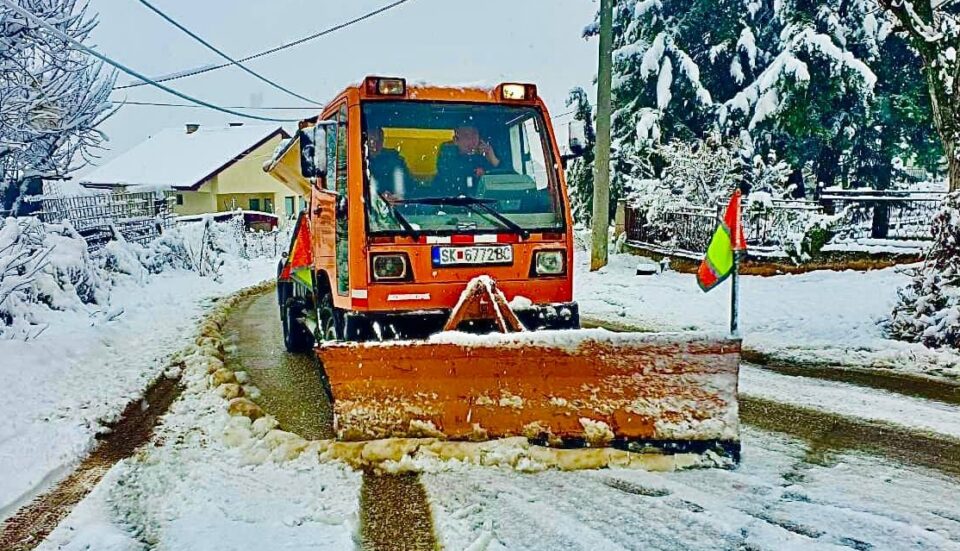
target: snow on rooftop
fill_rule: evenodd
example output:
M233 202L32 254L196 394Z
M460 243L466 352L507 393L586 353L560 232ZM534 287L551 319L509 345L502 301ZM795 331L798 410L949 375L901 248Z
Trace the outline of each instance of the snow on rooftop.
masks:
M244 125L223 127L202 127L188 134L184 127L164 129L123 154L79 179L80 184L120 184L137 186L188 187L195 185L214 173L241 154L282 128L278 125Z

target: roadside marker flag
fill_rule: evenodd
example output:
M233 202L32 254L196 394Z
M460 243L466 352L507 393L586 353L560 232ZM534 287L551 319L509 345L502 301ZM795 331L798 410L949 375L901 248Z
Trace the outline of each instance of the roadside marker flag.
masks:
M712 290L728 277L733 275L733 284L731 302L731 333L738 334L737 306L738 284L737 278L739 254L747 249L742 225L741 212L741 192L738 188L732 195L723 217L711 240L697 273L697 283L704 292Z

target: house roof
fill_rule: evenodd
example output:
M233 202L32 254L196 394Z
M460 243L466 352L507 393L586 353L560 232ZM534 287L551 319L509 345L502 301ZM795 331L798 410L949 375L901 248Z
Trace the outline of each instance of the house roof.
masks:
M205 182L275 136L288 137L287 133L278 125L244 125L240 126L201 128L188 135L184 128L170 128L162 130L118 157L79 179L82 185L93 187L111 185L140 185L166 187L181 189L196 189Z

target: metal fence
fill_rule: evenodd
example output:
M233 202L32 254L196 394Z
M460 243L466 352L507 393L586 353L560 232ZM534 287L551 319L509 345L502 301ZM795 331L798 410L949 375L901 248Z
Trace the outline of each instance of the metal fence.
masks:
M244 255L248 258L264 257L271 258L279 257L283 252L287 251L290 244L291 232L289 231L275 229L271 231L244 231L242 235Z
M844 190L825 192L818 201L794 200L777 200L761 205L746 203L743 214L744 230L748 245L753 254L783 256L802 239L815 215L840 215L829 221L829 228L835 242L846 242L869 238L876 240L911 242L930 240L930 224L944 196L945 192ZM718 224L724 204L715 208L687 207L660 212L654 218L638 208L627 208L625 220L627 241L680 256L701 257Z
M120 235L126 240L143 244L157 237L174 225L173 198L159 192L116 192L110 193L63 197L53 196L37 196L31 201L40 204L40 210L34 213L45 223L61 223L67 220L86 241L90 250L97 250Z
M850 240L868 238L894 240L931 240L930 224L945 196L945 192L926 191L860 190L838 190L824 193L821 197L825 212L830 214L843 213L843 219L837 226L837 238Z
M714 208L698 207L687 207L660 212L650 223L646 213L638 209L626 209L625 228L628 241L685 256L700 257L717 228L725 204ZM744 231L749 247L754 253L771 254L783 254L798 235L803 233L810 213L820 213L822 208L816 203L809 201L785 201L776 200L762 208L745 208L743 215Z

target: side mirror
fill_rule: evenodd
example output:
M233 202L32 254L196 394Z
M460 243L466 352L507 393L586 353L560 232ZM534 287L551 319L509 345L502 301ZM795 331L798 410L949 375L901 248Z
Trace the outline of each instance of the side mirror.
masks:
M573 157L578 157L583 155L587 145L586 134L586 128L584 122L579 120L571 120L568 125L568 147Z
M299 130L298 137L300 146L301 172L304 178L312 179L323 178L327 175L326 129L325 125L316 125Z

